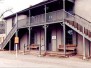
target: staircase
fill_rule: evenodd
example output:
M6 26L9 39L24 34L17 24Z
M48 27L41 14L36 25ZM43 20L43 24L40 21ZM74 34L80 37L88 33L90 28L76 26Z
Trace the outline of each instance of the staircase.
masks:
M16 31L16 27L18 26L15 25L8 34L3 42L1 46L1 49L5 49L4 48L10 40Z
M65 24L69 27L71 28L78 33L83 36L90 41L91 41L91 22L88 21L80 16L76 14L74 14L74 15L70 13L65 11L65 16L66 14L65 20Z

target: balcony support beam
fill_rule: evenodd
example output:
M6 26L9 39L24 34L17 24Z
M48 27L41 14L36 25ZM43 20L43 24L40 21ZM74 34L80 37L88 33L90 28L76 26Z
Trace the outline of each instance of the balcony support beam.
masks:
M29 43L28 43L30 46L31 42L31 27L30 29L31 23L30 19L31 13L30 9L29 11L29 20L28 18L29 26L28 30L29 32Z
M66 42L65 37L66 33L65 32L65 24L63 24L63 38L64 50L64 56L66 56L66 45L65 42L66 44L65 40Z
M64 56L66 56L66 47L65 40L66 42L65 37L66 33L65 32L65 20L64 22L65 18L65 14L64 16L65 12L64 13L65 9L65 0L63 0L63 13L64 11L63 16L63 39L64 51Z
M31 29L33 29L29 27L28 29L29 33L29 41L28 45L32 44L31 43Z
M47 44L47 27L48 26L44 25L44 34L45 32L44 37L45 41L44 39L45 43L44 41L45 49L45 53L47 49L47 47L46 49L47 45L46 42Z
M44 31L45 34L44 35L45 41L44 39L45 43L44 41L45 49L45 53L47 49L46 46L47 41L46 43L47 37L46 39L47 35L47 28L46 24L47 20L46 22L47 17L46 19L47 8L45 4L44 8L45 12L45 20Z
M18 14L16 12L16 32L15 36L18 37ZM16 57L17 59L18 49L18 44L15 44L16 50Z

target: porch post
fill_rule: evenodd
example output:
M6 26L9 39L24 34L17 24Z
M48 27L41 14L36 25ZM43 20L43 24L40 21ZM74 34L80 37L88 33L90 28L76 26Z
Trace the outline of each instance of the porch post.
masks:
M40 32L40 39L39 50L39 56L43 56L41 54L41 29Z
M63 38L64 50L64 54L66 57L66 50L65 39L65 34L66 36L65 31L65 24L63 24Z
M84 31L84 26L83 29L83 59L86 59L86 47L85 42Z
M9 42L9 51L11 51L11 39Z
M64 18L65 20L65 14L64 16L65 12L64 13L65 9L65 0L63 0L63 40L64 50L64 54L66 57L66 50L65 39L65 23Z
M29 33L29 46L31 41L30 39L31 35L31 29L30 26L31 26L30 22L31 24L30 19L31 13L29 9L29 20L28 18L29 25L29 29L28 27Z
M30 27L28 28L29 34L29 41L28 45L32 44L31 43L31 39L30 41L31 35L31 28Z
M45 46L45 51L46 53L46 49L47 43L46 45L47 40L46 42L47 38L46 39L47 35L47 27L48 26L44 25L44 29L45 37L44 35L45 40L44 44Z
M28 20L29 24L28 24L30 28L31 23L30 25L31 22L30 21L31 11L29 9L29 16Z
M18 16L16 12L16 37L18 37Z
M15 36L18 37L18 30L17 32L18 28L18 14L16 12L16 32ZM18 48L18 44L15 44L16 48L16 56L17 58Z
M47 29L46 24L47 20L46 22L47 17L46 19L46 12L47 14L46 10L47 12L46 6L45 4L44 8L45 12L45 22L44 29L45 37L44 35L45 41L44 43L45 47L45 53L46 51L46 35L47 37L46 33L47 35Z

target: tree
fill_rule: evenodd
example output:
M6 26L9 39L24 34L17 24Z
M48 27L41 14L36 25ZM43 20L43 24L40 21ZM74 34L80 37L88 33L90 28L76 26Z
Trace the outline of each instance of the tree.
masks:
M0 14L0 18L2 18L5 13L12 10L13 9L8 9L4 11L4 12Z
M6 9L1 13L0 14L0 18L1 20L6 12L10 11L13 12L11 10L13 9L9 8L7 9ZM4 1L5 0L0 0L0 4L2 4Z

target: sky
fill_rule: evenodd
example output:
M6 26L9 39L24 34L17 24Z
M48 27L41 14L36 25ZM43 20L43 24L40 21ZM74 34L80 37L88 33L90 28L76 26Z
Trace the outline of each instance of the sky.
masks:
M2 0L0 3L0 13L4 12L5 10L13 8L12 9L12 11L11 13L10 11L7 12L3 15L5 16L7 16L13 13L12 12L13 12L14 13L29 7L29 6L34 5L44 0Z

